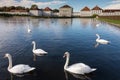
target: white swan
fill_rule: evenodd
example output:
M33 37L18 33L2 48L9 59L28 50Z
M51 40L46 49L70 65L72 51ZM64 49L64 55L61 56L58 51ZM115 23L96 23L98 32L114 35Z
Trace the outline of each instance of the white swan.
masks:
M31 67L28 65L22 64L14 65L16 66L12 67L12 56L10 54L6 53L4 57L7 57L9 61L8 71L11 73L16 74L21 74L29 72L35 69L35 67Z
M41 49L36 49L36 45L35 41L32 41L33 46L33 50L32 50L34 54L39 55L37 56L45 55L49 52L47 52Z
M110 41L102 39L101 40L99 34L96 34L97 37L96 42L100 43L101 44L106 44L110 43Z
M99 27L100 25L100 23L96 24L96 27Z
M70 55L69 52L65 52L64 56L62 57L66 57L66 62L64 66L64 70L65 70L71 73L78 74L82 74L82 75L92 72L96 70L95 68L91 68L87 65L83 63L77 63L70 66L68 66L69 60Z
M31 30L28 24L27 27L27 32L30 33L31 31Z

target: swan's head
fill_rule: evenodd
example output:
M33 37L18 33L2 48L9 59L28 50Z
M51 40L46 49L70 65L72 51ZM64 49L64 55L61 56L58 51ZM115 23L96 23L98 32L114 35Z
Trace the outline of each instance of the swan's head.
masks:
M32 44L35 44L35 41L32 41Z
M9 53L6 53L4 57L5 58L11 56Z
M96 34L96 36L99 36L99 34Z
M63 58L64 58L70 55L70 53L69 52L65 52Z

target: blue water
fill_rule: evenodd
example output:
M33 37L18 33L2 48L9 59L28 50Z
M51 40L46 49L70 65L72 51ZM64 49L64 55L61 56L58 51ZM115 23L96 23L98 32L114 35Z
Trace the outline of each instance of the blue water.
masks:
M70 61L69 65L80 62L84 63L92 67L92 68L96 68L98 69L94 72L85 76L78 75L80 79L81 80L120 80L120 32L120 28L117 27L94 19L84 19L80 18L66 19L42 19L38 18L22 17L13 17L5 18L1 17L0 20L0 80L67 80L65 74L63 67L64 67L65 60L63 56L66 51L70 52ZM12 55L13 59L13 65L20 64L20 63L29 65L37 68L33 72L25 75L21 77L20 76L12 75L9 73L7 69L8 65L8 59L4 58L3 58L5 53L9 53ZM38 56L36 57L36 61L33 61L32 44L30 43L34 40L37 44L37 48L41 48L48 52L48 55L42 56ZM95 41L97 37L96 38L96 33L100 34L100 36L104 39L111 41L111 43L107 45L101 45L103 44L98 45L95 49L96 42ZM69 73L67 73L67 76L68 80L79 80L76 77ZM27 24L29 24L32 31L31 33L27 33ZM96 27L97 23L101 23L100 26Z

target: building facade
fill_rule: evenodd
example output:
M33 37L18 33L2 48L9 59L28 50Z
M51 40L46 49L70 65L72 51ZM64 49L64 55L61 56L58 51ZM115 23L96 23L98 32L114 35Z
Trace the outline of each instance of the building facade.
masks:
M80 15L80 16L85 17L92 16L92 14L90 8L89 9L86 5L82 10L81 8Z
M120 16L120 9L105 9L105 11L104 9L100 15L101 16Z
M29 12L30 15L33 16L43 16L43 12L42 9L33 9L35 10L31 9Z
M91 8L92 15L97 14L98 15L102 13L103 9L96 5L92 10Z
M50 17L53 15L53 12L51 8L47 7L44 9L43 10L43 16Z
M62 17L72 17L73 12L73 8L68 5L65 5L59 8L59 16Z
M95 15L93 14L100 16L120 16L120 9L103 9L96 5L96 6L91 9L90 8L86 6L78 12L73 12L73 8L72 7L68 5L63 5L65 6L60 7L58 11L58 9L54 9L52 10L51 8L47 7L43 9L33 8L35 9L30 9L29 12L25 10L12 10L8 12L0 12L0 14L5 14L3 13L7 14L11 14L26 15L37 16L52 17L87 17Z

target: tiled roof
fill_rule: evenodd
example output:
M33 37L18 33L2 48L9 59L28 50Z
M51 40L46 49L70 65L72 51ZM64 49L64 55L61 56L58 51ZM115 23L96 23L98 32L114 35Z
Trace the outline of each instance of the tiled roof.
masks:
M26 10L12 10L9 12L29 12Z
M106 9L104 10L102 11L104 12L120 12L120 9Z
M47 7L43 10L46 11L51 11L53 10L48 7Z
M81 11L90 11L90 7L89 9L86 5Z
M96 6L91 10L102 10L100 7Z
M72 7L68 5L65 5L63 6L59 8L72 8Z

